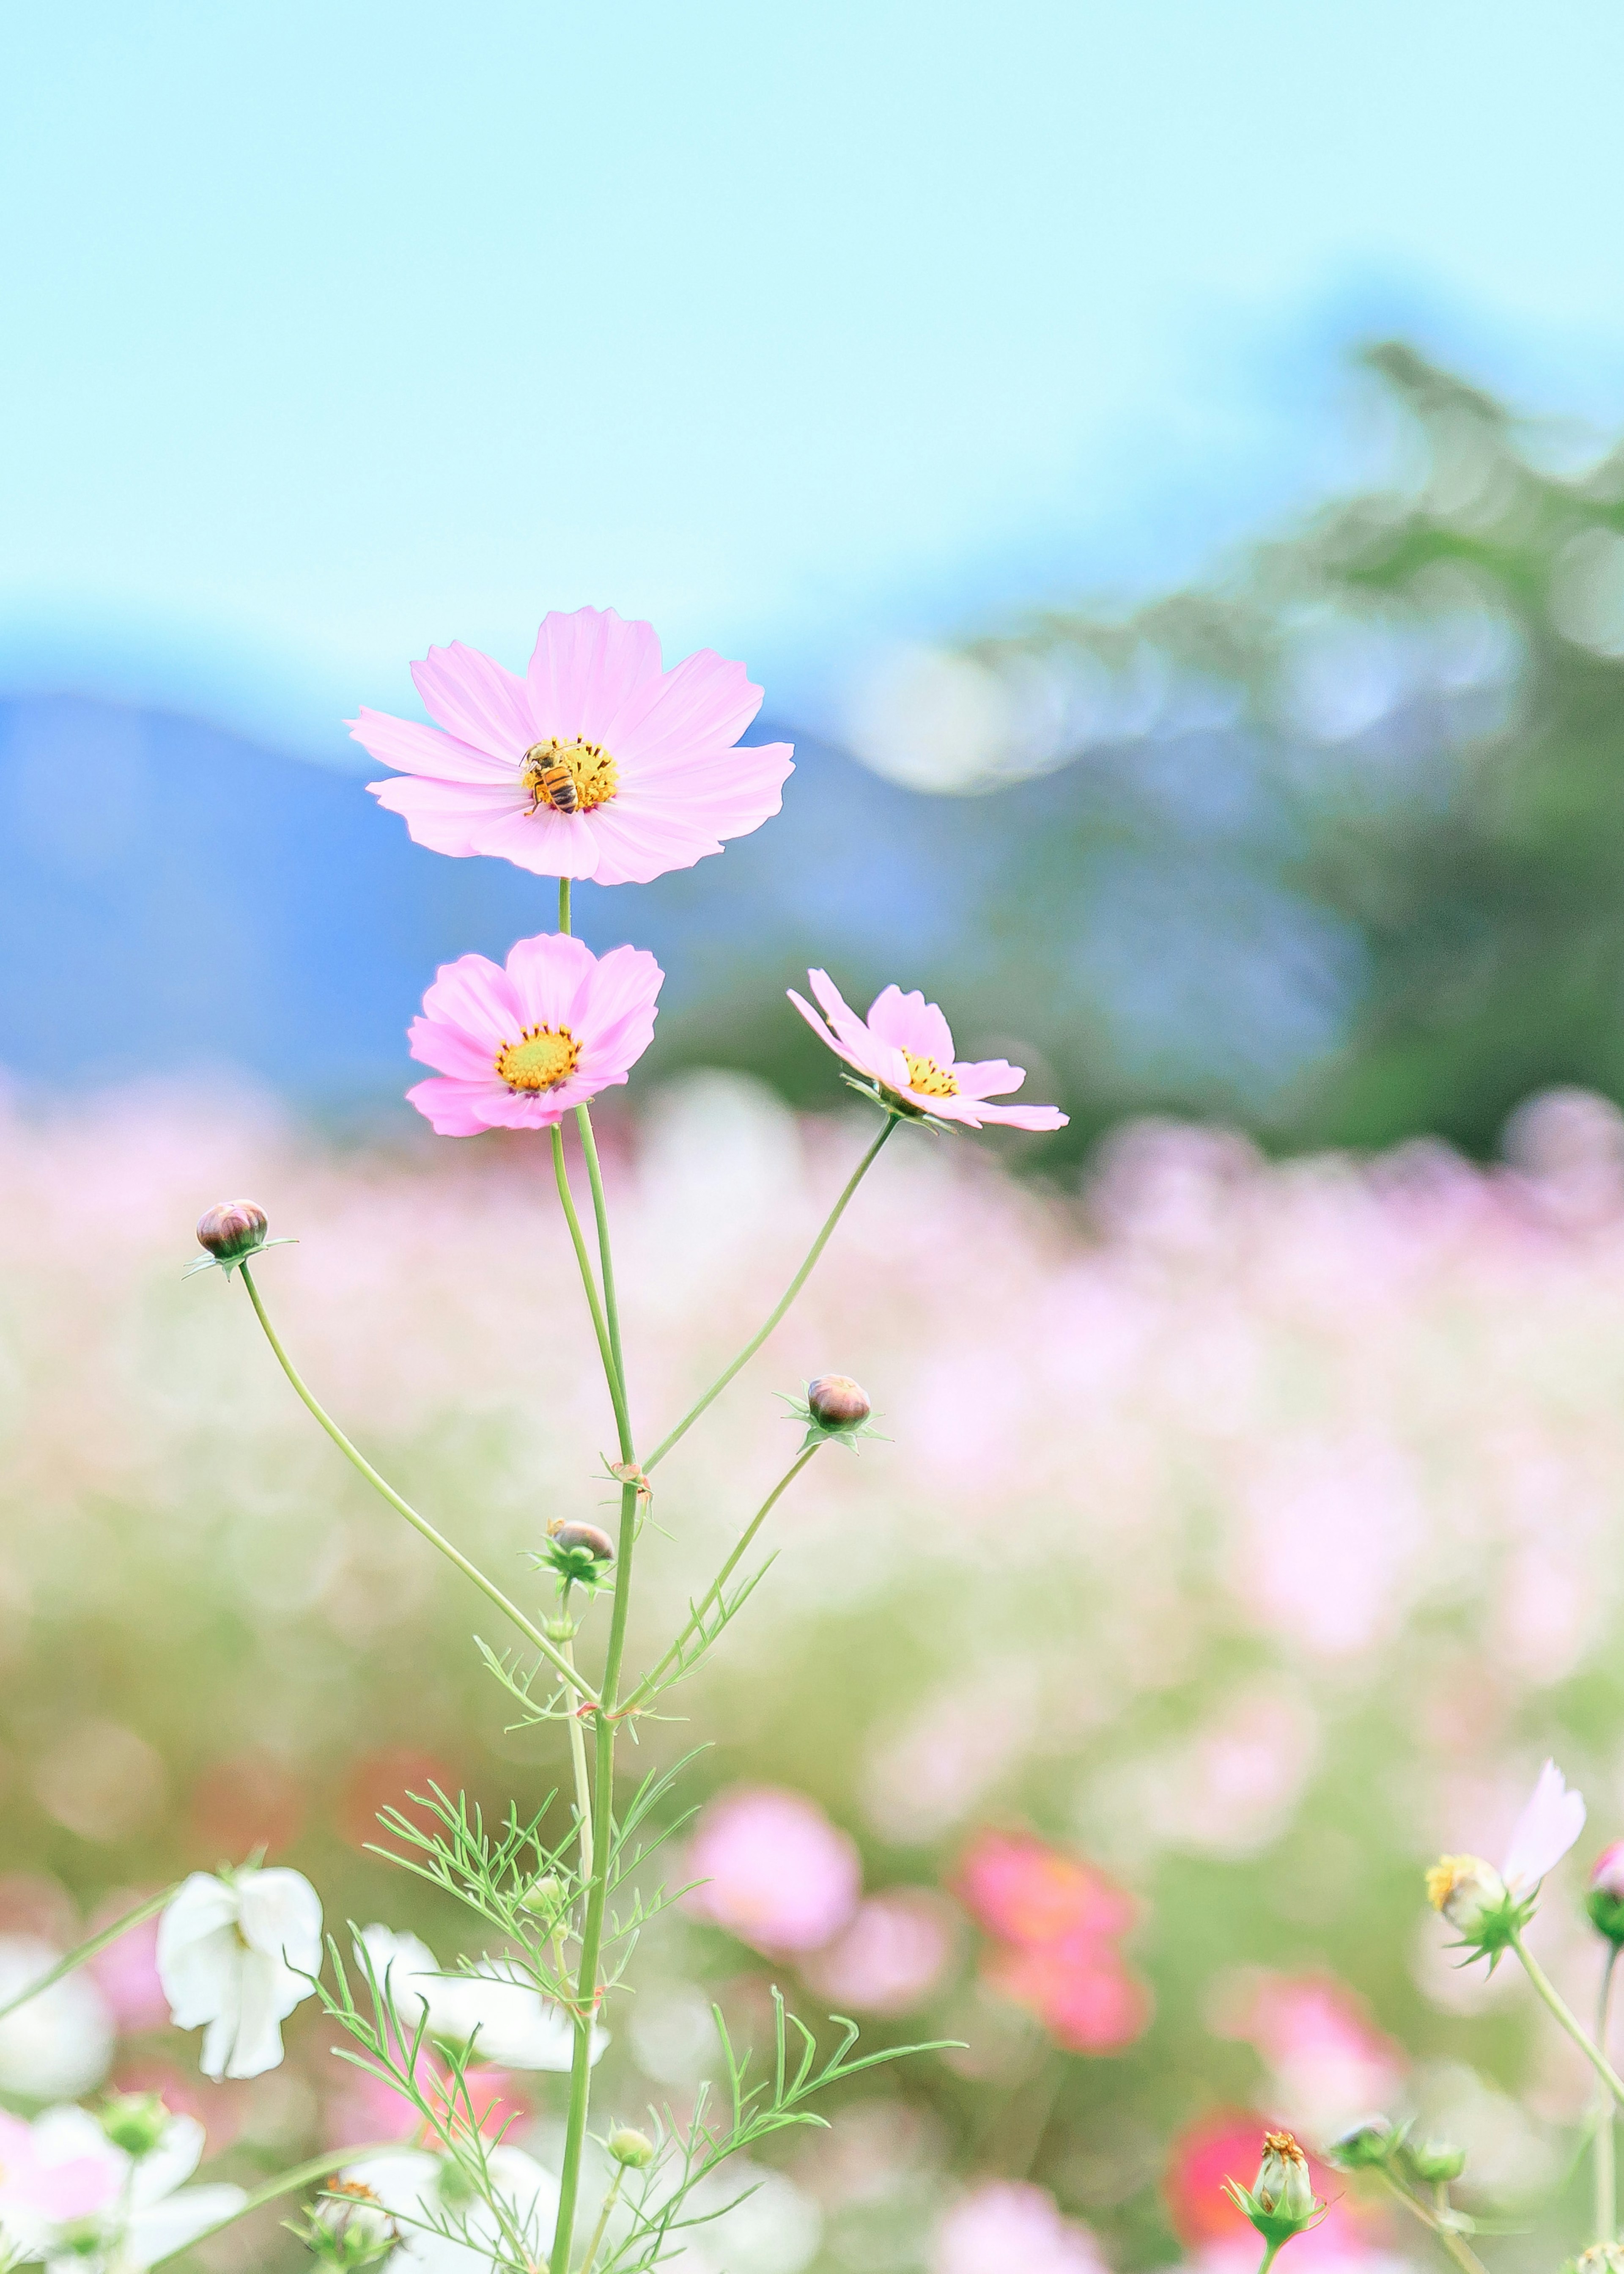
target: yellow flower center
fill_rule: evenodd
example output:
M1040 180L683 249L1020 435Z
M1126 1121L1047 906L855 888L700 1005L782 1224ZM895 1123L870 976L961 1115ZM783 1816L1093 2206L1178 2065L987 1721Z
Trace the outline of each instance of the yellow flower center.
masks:
M536 809L570 809L567 791L560 807L558 793L566 774L573 784L575 811L589 811L611 801L618 792L618 765L611 754L601 746L578 737L566 743L555 737L535 744L525 751L521 766L521 780L536 799Z
M1477 1867L1477 1859L1469 1856L1443 1856L1425 1871L1425 1878L1427 1898L1433 1908L1441 1912L1459 1882Z
M919 1057L905 1050L903 1054L908 1068L910 1088L921 1095L946 1097L959 1094L959 1085L954 1074L929 1057Z
M515 1091L538 1092L554 1088L574 1072L579 1061L581 1046L568 1028L541 1025L524 1029L519 1042L504 1044L494 1059L496 1074Z

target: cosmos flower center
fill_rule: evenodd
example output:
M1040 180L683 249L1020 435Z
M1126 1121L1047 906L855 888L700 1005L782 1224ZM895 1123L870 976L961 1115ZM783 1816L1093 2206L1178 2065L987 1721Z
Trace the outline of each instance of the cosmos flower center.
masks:
M613 756L602 746L577 737L566 742L555 737L533 744L524 752L521 764L521 784L531 795L533 811L553 809L567 813L589 811L611 801L617 794L619 784L618 766Z
M518 1042L503 1044L494 1061L497 1074L513 1091L535 1093L553 1088L574 1073L580 1060L581 1045L568 1028L539 1025L524 1029Z
M903 1054L909 1072L909 1087L916 1093L931 1096L948 1097L959 1094L959 1085L954 1074L931 1058L918 1056L904 1049Z

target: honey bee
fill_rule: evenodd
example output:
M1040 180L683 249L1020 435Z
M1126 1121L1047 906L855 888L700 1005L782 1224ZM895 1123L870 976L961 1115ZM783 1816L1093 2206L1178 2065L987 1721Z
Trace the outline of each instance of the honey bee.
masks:
M523 776L531 793L531 812L538 810L544 804L562 814L574 815L580 808L575 779L570 769L552 757L547 745L538 745L526 754Z

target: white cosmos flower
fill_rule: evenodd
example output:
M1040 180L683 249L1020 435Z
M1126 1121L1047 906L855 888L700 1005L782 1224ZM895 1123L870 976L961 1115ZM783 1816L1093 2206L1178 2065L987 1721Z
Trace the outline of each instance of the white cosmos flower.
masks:
M162 1916L157 1945L158 1972L177 2028L206 2027L199 2067L213 2079L253 2077L279 2064L283 2055L280 2022L308 1995L321 1958L321 1906L314 1888L292 1869L244 1869L227 1878L196 1872L187 1879Z
M450 2160L423 2150L369 2157L344 2169L342 2180L367 2186L401 2224L402 2240L387 2263L402 2274L489 2274L500 2226L488 2205L470 2195L462 2169ZM557 2180L524 2150L500 2145L488 2151L488 2167L508 2217L527 2242L526 2255L544 2263L558 2206Z
M93 1979L82 1971L68 1975L0 2021L0 2090L31 2100L70 2098L93 2088L105 2074L112 2055L115 2032L111 2010ZM51 1969L62 1954L34 1936L0 1936L0 2006L6 2003Z
M568 2072L573 2059L574 2026L560 2007L545 1999L509 1961L481 1959L468 1971L441 1972L433 1953L419 1938L374 1924L361 1930L359 1940L381 1985L386 1979L400 2021L411 2030L426 2010L429 2036L462 2044L473 2040L473 2059L513 2069ZM593 2028L591 2058L595 2065L610 2040L606 2031Z
M1568 1788L1564 1777L1553 1760L1546 1759L1530 1798L1515 1824L1500 1871L1509 1893L1521 1899L1531 1894L1541 1881L1578 1840L1586 1821L1586 1808L1582 1794Z
M206 2135L200 2123L188 2116L172 2117L151 2153L137 2160L108 2139L97 2120L83 2108L65 2105L46 2110L29 2127L28 2150L16 2174L0 2175L0 2225L23 2263L44 2262L49 2274L136 2274L182 2248L237 2211L246 2199L244 2188L228 2184L184 2187L201 2157ZM73 2217L51 2217L46 2208L54 2195L64 2208L71 2202Z

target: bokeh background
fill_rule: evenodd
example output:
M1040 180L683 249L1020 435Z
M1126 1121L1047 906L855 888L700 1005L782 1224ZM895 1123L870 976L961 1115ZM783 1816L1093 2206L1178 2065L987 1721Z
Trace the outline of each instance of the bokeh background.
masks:
M1454 1971L1417 1876L1440 1847L1495 1849L1547 1751L1589 1794L1592 1830L1538 1922L1547 1963L1588 2001L1598 1962L1578 1919L1579 1866L1624 1818L1619 1532L1624 1421L1624 262L1614 112L1624 28L1608 6L1275 4L660 9L85 6L7 22L0 156L8 222L0 567L0 1978L178 1871L261 1849L312 1873L334 1922L387 1918L455 1954L467 1924L368 1850L377 1809L430 1781L535 1807L564 1766L479 1668L485 1608L341 1465L274 1372L236 1288L180 1280L199 1208L245 1189L299 1242L267 1261L267 1294L318 1390L410 1495L515 1586L549 1514L596 1512L609 1423L543 1161L517 1141L436 1141L404 1105L404 1028L438 960L550 924L547 889L514 869L423 853L365 795L344 717L414 706L407 660L454 636L518 662L547 607L606 604L748 662L799 761L779 819L689 873L575 899L588 939L651 945L670 974L657 1045L603 1116L639 1417L658 1433L757 1322L866 1142L862 1118L781 993L816 960L857 1001L893 977L943 1002L967 1054L1008 1054L1072 1117L1056 1139L894 1141L794 1316L661 1473L633 1645L657 1645L792 1443L774 1394L832 1366L869 1384L885 1438L821 1457L776 1522L774 1569L642 1763L697 1752L674 1866L709 1884L649 1936L602 2074L613 2109L687 2108L716 2064L709 2003L759 2037L774 1981L807 2013L853 2012L880 2042L965 2040L853 2088L681 2264L698 2274L1086 2274L1252 2263L1217 2182L1246 2176L1265 2117L1319 2142L1377 2105L1459 2136L1497 2267L1544 2266L1580 2234L1582 2076L1539 2032L1516 1981ZM0 2027L5 2105L147 2081L206 2116L221 2171L247 2174L387 2127L303 2015L284 2067L252 2086L206 2086L134 1938L37 2028ZM1368 2274L1425 2254L1350 2187L1297 2258ZM562 2105L556 2077L495 2081L544 2159ZM210 2250L220 2268L299 2263L272 2218Z

